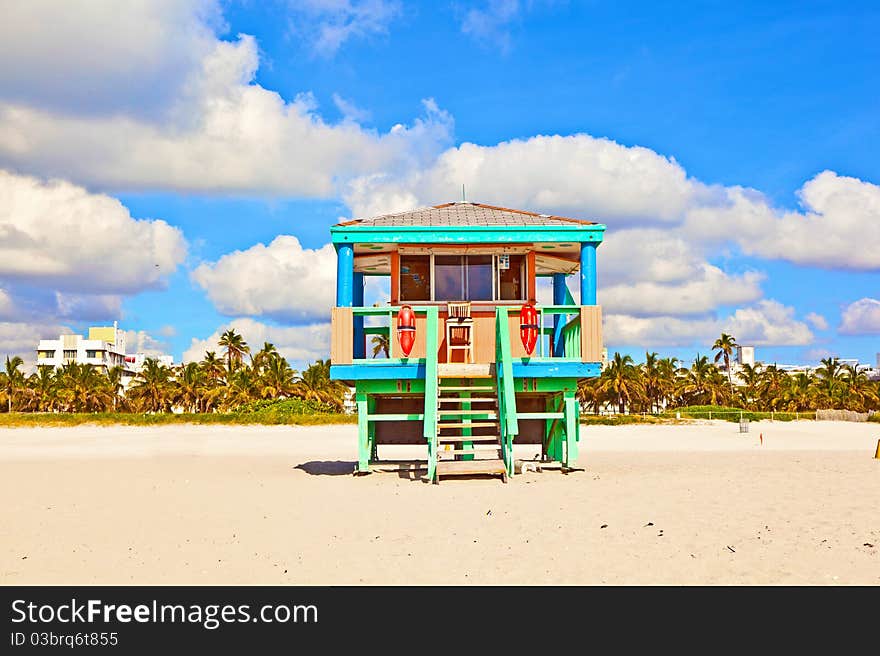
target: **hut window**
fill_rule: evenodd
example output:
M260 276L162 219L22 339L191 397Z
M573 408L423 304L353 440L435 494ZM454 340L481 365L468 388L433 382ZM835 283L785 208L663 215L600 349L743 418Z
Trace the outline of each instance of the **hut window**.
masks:
M402 301L431 301L430 256L412 255L401 255L400 260L400 293Z
M503 269L499 266L499 289L498 300L523 300L525 297L525 267L526 257L522 255L508 255L507 269Z
M434 280L435 292L434 301L455 301L459 300L488 301L493 300L493 255L456 255L452 256L434 255Z

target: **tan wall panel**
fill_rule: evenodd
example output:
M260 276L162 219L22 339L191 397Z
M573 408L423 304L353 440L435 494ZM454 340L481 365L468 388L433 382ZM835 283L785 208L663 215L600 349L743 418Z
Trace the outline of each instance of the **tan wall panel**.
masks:
M331 364L351 364L353 360L353 318L352 307L332 307L331 312Z
M581 306L581 348L582 360L585 362L600 362L602 358L602 313L601 306Z

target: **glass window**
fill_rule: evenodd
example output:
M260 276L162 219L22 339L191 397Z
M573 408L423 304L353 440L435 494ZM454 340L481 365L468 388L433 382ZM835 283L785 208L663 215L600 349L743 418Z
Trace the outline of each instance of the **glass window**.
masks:
M76 350L64 350L63 355L63 357L68 359L75 358L76 358L77 352Z
M525 300L525 267L526 257L522 255L508 255L508 268L504 269L500 268L501 264L499 257L499 300Z
M493 300L493 255L470 255L466 256L467 272L466 300L479 301L489 301Z
M434 255L434 271L435 301L458 301L465 300L463 256L446 256Z
M400 295L402 301L431 301L430 256L410 255L401 255L400 260Z

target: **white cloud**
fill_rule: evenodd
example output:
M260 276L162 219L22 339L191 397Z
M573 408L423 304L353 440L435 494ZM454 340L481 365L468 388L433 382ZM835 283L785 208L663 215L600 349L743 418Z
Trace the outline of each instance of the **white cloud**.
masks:
M823 315L813 312L809 312L805 317L806 321L810 323L815 329L820 330L827 330L829 326L827 321Z
M368 121L371 117L371 113L367 110L362 109L352 102L344 98L337 93L332 93L332 99L337 108L346 119L358 123L362 123Z
M34 105L52 111L110 115L122 112L144 116L160 113L213 47L215 29L222 26L217 0L156 0L127 2L122 7L117 0L91 0L87 2L58 2L54 0L28 0L4 3L0 34L0 99Z
M317 359L329 358L330 340L330 323L322 323L289 327L273 326L248 318L237 318L220 327L211 335L204 339L193 338L190 346L183 354L183 362L197 361L202 359L206 351L215 351L219 356L223 349L217 345L221 334L228 329L235 329L245 340L254 352L262 347L263 342L272 342L281 354L295 367L300 368Z
M109 115L82 115L73 107L49 107L22 100L0 102L0 165L20 171L60 177L104 189L138 190L149 189L207 192L277 193L307 197L331 197L344 180L376 171L398 171L422 165L451 143L452 119L431 100L424 101L424 114L408 127L399 124L384 134L362 128L350 119L332 126L322 119L311 94L300 94L291 101L252 82L259 63L256 41L250 36L240 34L236 42L215 41L164 108L162 120L152 120L122 109ZM20 68L30 70L27 59ZM131 77L139 80L137 71L130 72Z
M74 332L68 328L60 324L48 321L22 323L16 322L6 322L0 321L0 367L7 356L11 357L18 356L24 360L26 370L32 370L35 360L35 350L40 339L57 339L59 335Z
M144 330L125 330L125 344L127 353L143 353L149 356L156 356L165 355L170 353L169 345L165 342L156 338Z
M186 243L180 231L161 220L141 220L132 218L127 208L116 199L100 194L93 194L80 187L64 181L45 181L0 170L0 279L36 284L66 293L131 293L162 286L164 278L173 272L186 256ZM76 302L73 297L61 297L60 306Z
M759 346L776 345L809 345L813 340L813 335L808 326L795 318L795 308L785 306L774 300L767 299L758 302L755 306L737 309L732 316L723 321L724 332L734 335L740 343Z
M356 180L348 188L346 199L355 216L366 216L459 199L462 183L466 186L468 198L477 201L550 212L584 219L613 221L617 229L633 226L673 224L680 222L686 210L699 199L711 195L708 188L688 178L683 168L674 161L644 147L625 147L610 140L580 134L571 136L537 136L523 140L513 140L483 147L469 142L445 151L430 167L399 177L377 175Z
M733 276L712 265L702 263L695 278L675 283L658 283L649 278L643 281L601 288L600 302L608 312L627 314L633 316L660 316L703 315L719 306L740 305L758 300L762 295L760 284L763 274L751 272L738 276Z
M785 260L796 264L831 268L868 270L880 268L880 186L851 177L841 176L831 171L824 171L805 183L798 193L804 212L774 209L763 195L753 190L736 187L726 189L727 202L710 206L695 206L689 213L685 228L694 238L710 243L729 241L736 243L745 254L764 258Z
M206 290L208 297L220 312L229 316L252 315L264 315L286 322L301 323L327 318L335 298L336 268L336 254L332 245L328 244L319 249L304 249L296 237L281 235L268 245L258 244L246 250L227 254L215 262L202 264L192 274L193 279Z
M880 300L871 298L863 298L848 305L843 311L838 333L848 335L880 335Z
M604 330L604 342L612 347L631 346L647 347L654 346L701 346L708 349L721 332L732 333L739 343L758 346L781 345L805 345L812 342L813 336L807 325L795 318L793 309L772 300L762 300L752 306L738 309L729 316L722 318L711 317L685 318L670 316L640 317L622 314L608 314L605 319Z
M333 56L349 40L387 34L390 23L402 13L401 3L397 0L298 0L290 3L292 32L310 44L315 54L325 57Z
M481 41L497 45L503 51L509 50L511 45L509 26L520 16L521 6L519 0L488 0L483 8L471 8L464 15L461 22L461 31Z

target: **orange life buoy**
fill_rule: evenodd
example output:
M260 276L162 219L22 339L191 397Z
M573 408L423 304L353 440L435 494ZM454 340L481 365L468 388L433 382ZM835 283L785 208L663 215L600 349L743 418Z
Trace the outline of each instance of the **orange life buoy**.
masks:
M411 307L406 304L400 308L397 318L397 322L398 340L405 357L408 357L413 347L415 340L415 316Z
M539 328L536 308L531 304L527 304L522 306L520 314L520 336L523 344L528 355L531 355L535 347L538 337L538 332Z

